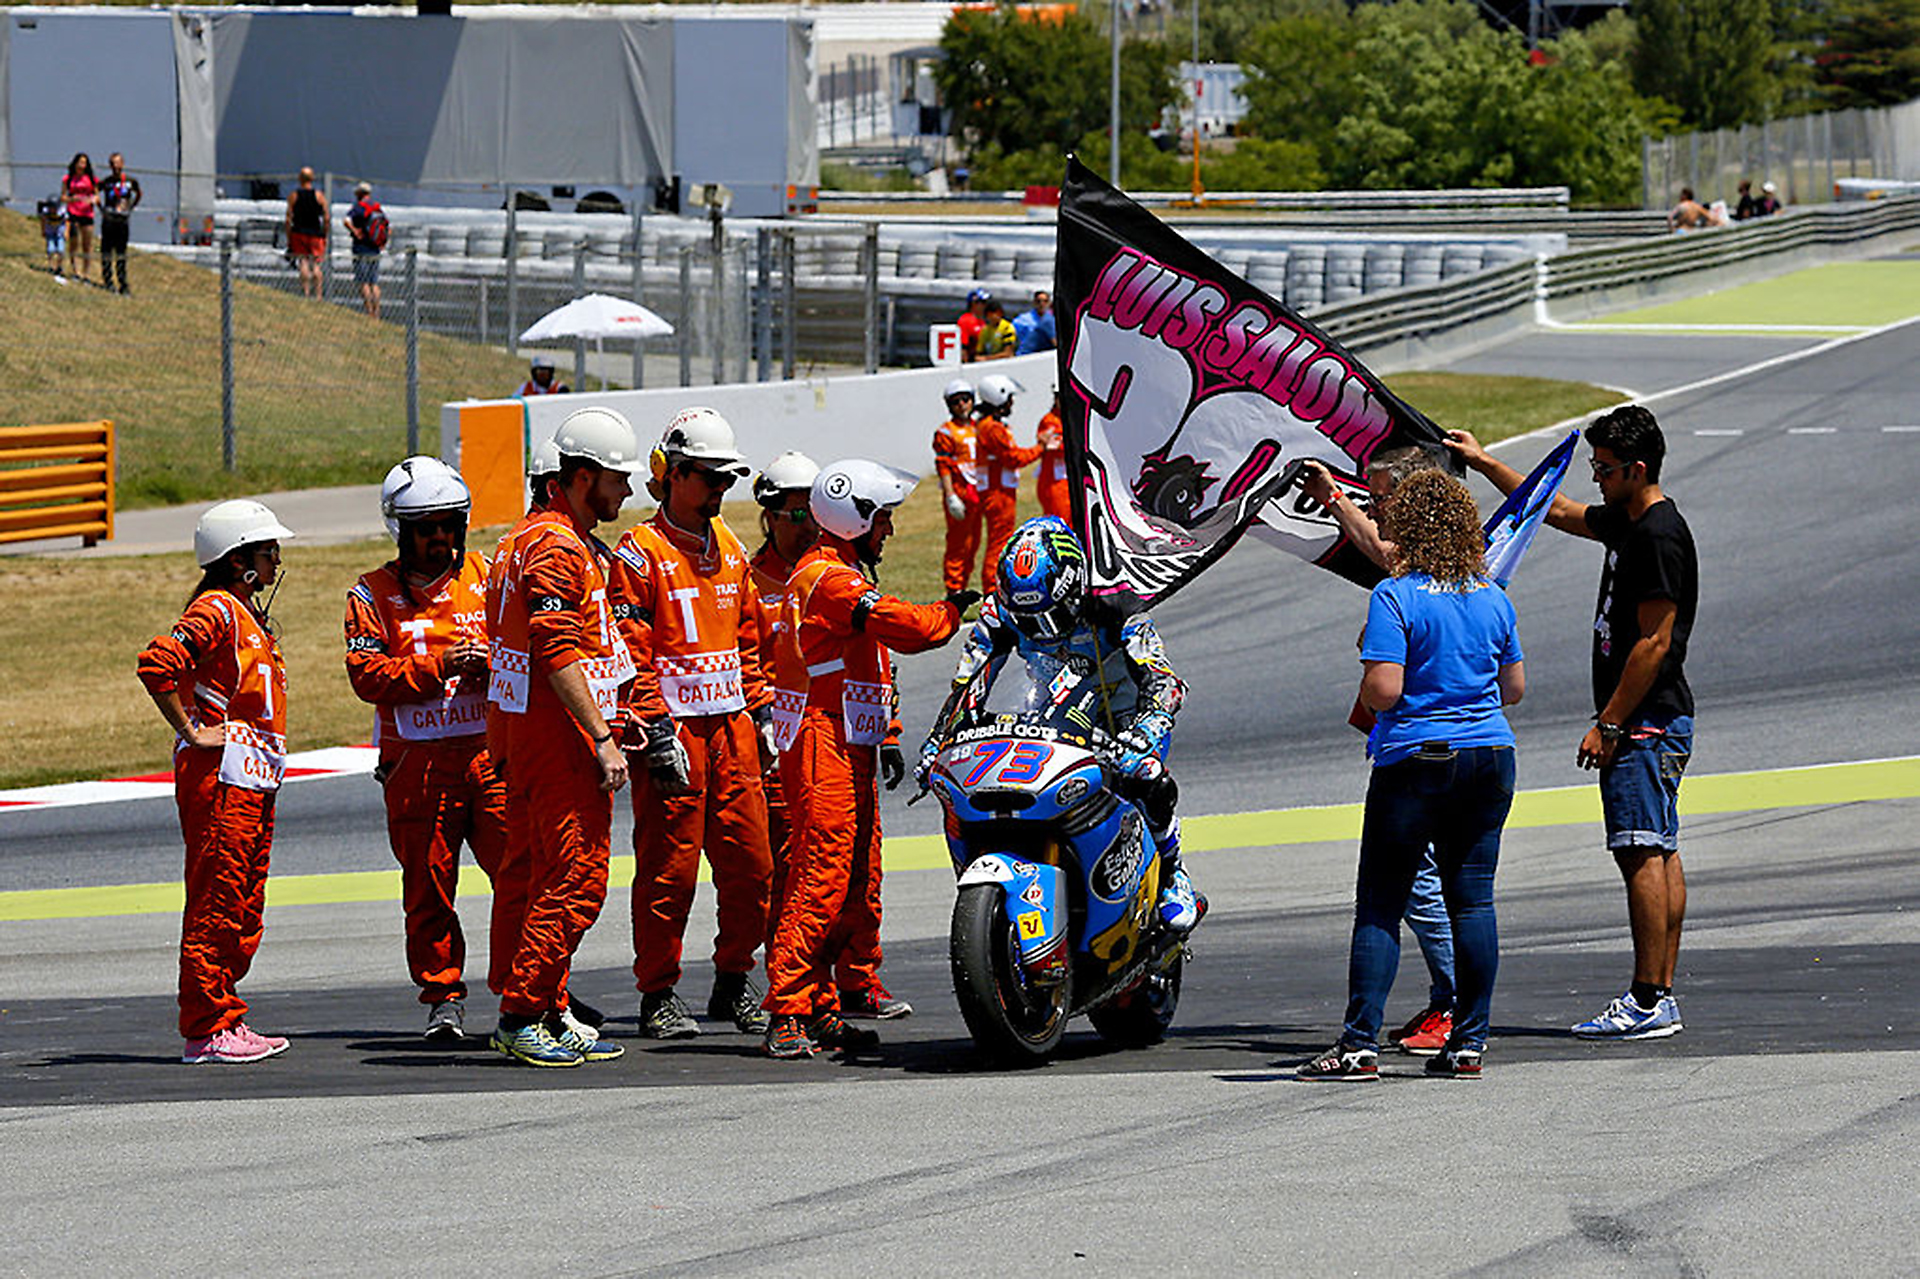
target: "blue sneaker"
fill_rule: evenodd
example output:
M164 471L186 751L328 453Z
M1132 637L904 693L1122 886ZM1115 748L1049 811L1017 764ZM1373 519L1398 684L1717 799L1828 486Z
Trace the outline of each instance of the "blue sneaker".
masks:
M577 1054L583 1062L590 1064L614 1060L624 1055L624 1047L609 1040L600 1038L597 1033L582 1025L571 1024L563 1019L557 1035L549 1028L549 1034L561 1049Z
M1653 1009L1643 1008L1627 993L1612 1002L1599 1016L1571 1027L1573 1035L1580 1038L1598 1040L1636 1040L1668 1037L1679 1032L1681 1027L1677 1006L1670 997L1660 1000Z
M553 1068L578 1067L585 1059L582 1054L557 1042L541 1022L535 1021L514 1031L496 1028L491 1040L492 1046L505 1055L531 1066Z
M1206 909L1206 898L1196 891L1184 867L1176 865L1161 891L1157 905L1159 915L1166 927L1176 933L1188 932L1195 928Z
M1670 994L1663 997L1661 1001L1662 1011L1670 1018L1673 1034L1681 1031L1684 1027L1675 997Z

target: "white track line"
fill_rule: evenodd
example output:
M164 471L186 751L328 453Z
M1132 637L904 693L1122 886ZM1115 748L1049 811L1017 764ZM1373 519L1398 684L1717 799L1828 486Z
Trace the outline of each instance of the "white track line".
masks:
M1636 397L1628 402L1645 405L1667 398L1693 392L1819 355L1846 345L1870 339L1886 333L1920 323L1919 315L1833 339L1800 350L1784 353L1692 382ZM1498 448L1545 436L1557 435L1575 426L1585 424L1593 415L1583 414L1497 442L1489 447ZM1567 326L1558 325L1562 332Z
M1853 334L1867 331L1868 325L1780 325L1740 324L1628 323L1572 322L1557 326L1562 332L1583 333L1675 333L1791 336L1822 333Z
M1882 433L1920 433L1920 425L1889 425L1881 427Z
M1787 428L1786 435L1828 435L1837 433L1837 428L1831 427L1802 427L1798 428Z
M1705 428L1693 430L1692 434L1696 436L1729 437L1736 437L1744 435L1744 429L1736 428Z

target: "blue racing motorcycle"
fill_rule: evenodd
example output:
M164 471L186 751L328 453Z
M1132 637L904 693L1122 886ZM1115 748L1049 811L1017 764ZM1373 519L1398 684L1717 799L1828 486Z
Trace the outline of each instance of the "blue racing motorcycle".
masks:
M1161 861L1140 809L1125 796L1126 782L1103 763L1119 753L1104 716L1099 681L1067 659L1015 654L976 677L941 727L927 785L937 792L946 814L945 834L959 880L949 945L956 998L974 1041L988 1056L1007 1063L1043 1059L1057 1049L1070 1018L1084 1012L1102 1037L1119 1045L1144 1046L1160 1041L1175 1015L1181 987L1185 936L1165 929L1156 910Z

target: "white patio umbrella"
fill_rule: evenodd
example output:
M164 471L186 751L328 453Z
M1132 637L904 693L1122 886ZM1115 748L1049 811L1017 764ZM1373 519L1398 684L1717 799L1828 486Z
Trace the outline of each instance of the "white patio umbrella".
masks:
M594 292L574 300L544 315L520 335L520 343L530 345L562 339L594 339L597 356L603 356L602 343L607 338L639 340L650 337L672 335L675 331L672 325L657 314L633 301Z

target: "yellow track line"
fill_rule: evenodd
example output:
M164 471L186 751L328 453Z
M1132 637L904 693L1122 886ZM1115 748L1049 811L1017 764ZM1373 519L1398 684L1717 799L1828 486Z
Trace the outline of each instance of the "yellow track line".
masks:
M1681 808L1685 816L1920 798L1920 755L1831 765L1693 776L1683 786ZM1189 817L1183 821L1184 846L1189 852L1358 840L1363 805L1351 804ZM0 922L181 912L185 892L178 882L0 892ZM399 901L400 876L397 870L275 876L268 883L269 907ZM1601 823L1597 786L1589 784L1519 792L1507 825L1512 829ZM896 872L949 866L944 841L940 836L903 836L885 841L886 870ZM464 865L459 886L462 897L489 895L490 884L476 866ZM630 885L635 861L629 855L612 858L612 888Z

